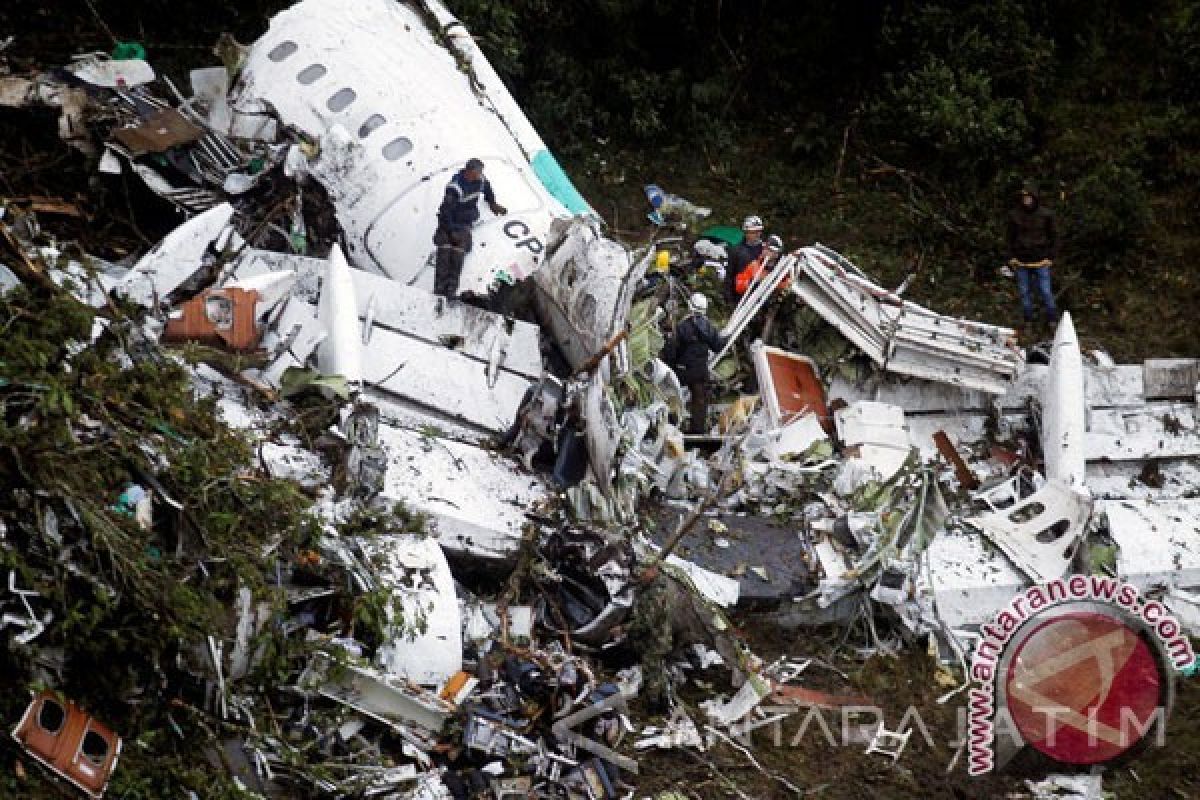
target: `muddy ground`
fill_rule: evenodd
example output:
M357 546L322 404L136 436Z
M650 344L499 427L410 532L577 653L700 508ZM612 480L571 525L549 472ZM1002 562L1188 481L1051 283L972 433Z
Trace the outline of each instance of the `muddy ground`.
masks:
M960 700L939 705L935 698L947 690L937 680L937 665L918 642L897 656L875 656L860 662L850 655L855 637L839 648L844 631L824 630L792 634L766 628L751 614L734 620L757 652L769 661L778 655L820 658L837 670L811 666L803 683L835 693L861 692L881 705L890 728L913 706L928 726L931 742L916 732L898 763L865 752L862 742L833 746L813 727L797 738L801 715L755 735L752 753L765 770L784 777L808 796L835 799L870 798L994 798L1021 791L1023 778L1043 776L1048 766L1031 758L1021 759L1003 775L984 780L967 778L963 759L947 774L955 749ZM45 4L11 0L0 9L0 39L12 32L17 38L7 55L13 68L60 64L73 53L112 47L110 32L146 43L152 63L181 82L184 67L214 64L210 46L220 31L232 30L245 42L264 27L268 12L285 4L275 1L222 6L193 2L127 4L102 3ZM7 198L50 196L75 202L81 215L44 216L46 228L104 258L119 259L143 250L181 221L176 213L133 182L96 174L83 158L58 142L53 114L0 111L0 193ZM650 237L640 185L652 180L701 204L712 205L723 222L755 210L756 190L753 181L733 176L769 175L770 147L747 142L741 151L745 159L734 173L698 152L613 151L601 149L563 160L593 204L627 240L636 241ZM768 222L794 245L820 240L856 258L884 284L898 284L909 267L904 252L887 253L881 244L888 213L896 213L895 198L866 190L833 193L833 169L799 185L795 212ZM1137 276L1119 276L1106 283L1090 284L1073 275L1067 295L1085 346L1104 346L1126 359L1177 353L1182 344L1139 333L1150 314L1164 326L1188 327L1194 312L1159 293L1156 305L1137 300ZM1200 798L1200 693L1194 680L1181 680L1165 748L1153 748L1129 765L1106 769L1105 786L1121 798ZM680 751L643 754L639 796L673 788L695 798L796 796L750 764L746 755L724 745L699 756ZM932 282L918 279L910 296L943 311L1003 324L1015 322L1016 294L1010 282L977 283L969 264ZM28 797L53 791L35 775L28 776ZM692 710L708 693L691 685L682 697ZM824 714L833 732L838 730L838 714Z

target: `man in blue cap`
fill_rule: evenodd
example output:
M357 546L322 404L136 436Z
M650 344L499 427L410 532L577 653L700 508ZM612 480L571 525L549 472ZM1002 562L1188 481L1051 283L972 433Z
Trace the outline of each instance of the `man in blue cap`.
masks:
M471 228L479 218L478 200L482 195L493 214L500 216L508 211L497 202L489 181L483 177L483 162L477 158L471 158L462 169L453 176L446 187L444 197L438 211L438 225L432 241L438 247L435 268L434 293L450 298L457 296L458 286L465 256L472 248Z

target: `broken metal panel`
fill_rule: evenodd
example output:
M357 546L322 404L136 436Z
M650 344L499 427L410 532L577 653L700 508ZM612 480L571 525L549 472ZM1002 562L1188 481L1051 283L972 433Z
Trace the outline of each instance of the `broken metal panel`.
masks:
M496 372L494 385L488 386L487 364L476 361L442 345L431 345L412 338L376 328L366 348L362 381L371 388L370 394L396 398L407 402L435 422L440 419L451 419L493 433L502 433L512 424L525 392L530 384L527 379L506 371Z
M848 453L847 462L857 462L863 464L876 474L877 479L887 481L904 465L912 452L912 445L903 409L886 404L866 401L860 401L839 410L833 414L839 438Z
M519 547L526 519L525 510L545 501L549 492L539 477L515 472L511 461L481 449L446 439L384 424L380 429L380 442L390 455L384 494L389 501L403 501L409 509L430 515L433 530L442 546L450 553L488 559L507 559L514 555Z
M1107 521L1108 533L1118 545L1117 570L1119 577L1145 590L1158 586L1189 588L1200 587L1200 501L1192 499L1144 500L1097 501L1096 509Z
M936 536L927 549L928 569L923 572L918 591L930 594L939 619L950 629L981 625L994 618L995 614L1028 584L1028 580L1008 559L997 553L979 536L961 531L947 531Z
M546 263L534 276L535 300L539 316L573 369L578 369L603 349L612 338L625 329L635 288L654 254L649 252L635 262L623 246L603 236L595 220L578 218L554 225Z
M1085 477L1085 446L1086 414L1082 360L1073 324L1069 313L1063 312L1058 325L1048 372L1041 397L1042 411L1041 442L1045 465L1044 474L1049 481L1057 481L1071 487L1082 487Z
M102 54L91 54L66 67L66 70L82 81L96 87L114 89L138 86L155 80L155 73L148 63L140 59L113 60Z
M318 654L301 680L301 686L314 688L317 693L346 706L399 732L414 733L408 726L415 725L432 734L439 733L456 710L454 705L433 693L401 679L393 678L380 671L352 664L332 665L328 656Z
M368 345L376 329L389 331L446 350L446 341L453 340L453 351L485 364L498 360L497 368L535 380L542 375L542 361L539 343L540 330L536 325L462 303L455 303L373 273L353 268L350 273L356 299L358 316L362 322L364 343ZM295 270L298 282L297 297L316 299L318 285L326 270L326 262L321 259L248 248L232 272L239 281L248 276Z
M49 691L43 691L35 695L12 734L15 740L25 748L26 752L57 775L65 779L93 798L101 798L116 767L123 743L114 732L74 704Z
M1197 422L1196 408L1195 404L1162 403L1133 409L1115 409L1093 410L1090 415L1085 452L1088 461L1139 461L1168 458L1188 458L1200 456L1200 427Z
M145 255L118 283L114 290L137 303L148 307L160 302L204 266L206 254L217 242L233 243L235 235L230 230L229 225L233 215L233 207L227 203L222 203L192 218L175 229Z
M499 80L478 84L443 43L444 30L432 34L418 5L369 0L348 6L335 0L305 0L273 17L269 30L251 47L230 102L235 112L259 110L268 103L284 122L322 142L322 154L310 166L332 195L347 238L347 255L354 263L423 289L432 287L435 214L447 181L471 156L484 159L486 174L507 214L497 218L485 209L473 232L474 246L465 260L460 290L484 294L501 278L520 280L537 270L544 257L551 220L571 215L540 181L531 162L544 148ZM437 3L428 8L444 15Z
M1195 400L1197 386L1200 382L1200 359L1148 359L1143 364L1144 395L1147 400L1180 399Z
M612 400L607 391L607 375L611 357L607 357L585 387L582 400L588 456L593 476L600 490L607 496L612 490L612 473L621 440L621 428Z
M1023 364L1022 352L1015 346L1015 333L1010 329L946 317L909 302L863 278L855 267L834 251L819 245L801 249L791 290L874 361L886 370L1002 395L1006 392Z
M1078 491L1057 480L1050 480L1036 492L1008 509L966 519L967 523L983 532L1025 574L1035 583L1043 583L1063 576L1069 567L1092 511L1092 501L1090 495Z
M360 317L377 329L388 330L444 348L442 337L456 337L454 352L485 364L497 359L498 369L514 373L532 381L542 376L542 363L537 326L465 304L448 302L443 298L431 298L428 293L356 269L352 274Z
M389 621L389 640L379 648L376 656L379 666L390 676L406 679L424 686L440 686L462 668L462 626L455 584L443 552L435 539L412 535L399 536L379 536L357 541L374 568L378 584L387 589L392 601L386 608Z

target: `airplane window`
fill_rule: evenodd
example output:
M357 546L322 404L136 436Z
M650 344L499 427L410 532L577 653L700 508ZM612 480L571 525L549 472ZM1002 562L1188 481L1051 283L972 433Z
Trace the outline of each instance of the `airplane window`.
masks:
M107 740L98 733L92 730L88 730L83 739L81 749L84 756L90 761L97 766L102 766L105 762L108 756L109 750L109 744Z
M333 112L339 112L344 110L352 104L356 98L356 93L351 88L342 88L336 92L328 99L327 104L328 109Z
M313 83L318 80L326 74L326 68L320 64L311 64L300 71L297 75L297 81L305 86Z
M57 734L64 725L66 717L64 708L54 700L47 698L42 703L37 720L40 727L48 733Z
M395 161L407 154L413 149L412 143L407 137L397 137L384 146L383 151L383 156L390 161Z
M298 49L297 44L291 41L283 41L276 45L268 54L268 58L274 62L282 62L295 53Z
M378 114L373 114L363 122L358 131L358 135L360 139L364 139L380 127L386 123L386 118Z

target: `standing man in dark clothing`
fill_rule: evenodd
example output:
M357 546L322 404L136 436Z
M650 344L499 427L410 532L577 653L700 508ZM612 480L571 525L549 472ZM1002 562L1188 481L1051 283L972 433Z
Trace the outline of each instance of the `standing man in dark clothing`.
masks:
M733 248L730 254L725 283L726 299L731 305L736 304L738 297L735 287L736 277L741 272L752 262L760 258L764 248L763 233L764 227L762 219L756 215L746 216L742 226L744 237L743 242Z
M689 314L677 324L674 335L675 354L673 360L682 382L689 387L690 397L688 433L701 434L707 430L708 385L709 377L708 359L709 353L719 351L726 343L725 337L721 337L706 316L708 300L702 293L695 293L689 299Z
M438 225L433 238L437 251L434 286L434 293L450 298L457 295L459 281L466 253L472 248L471 228L479 218L478 200L482 195L493 214L502 215L508 211L497 203L492 187L483 174L483 162L474 157L466 163L465 167L454 175L446 186L444 198L438 211Z
M1019 205L1008 214L1007 241L1010 259L1008 264L1015 270L1025 324L1032 323L1034 318L1031 285L1035 286L1040 296L1046 323L1052 325L1057 319L1057 311L1051 286L1050 270L1057 256L1058 244L1054 212L1041 206L1036 184L1027 181L1020 194Z

